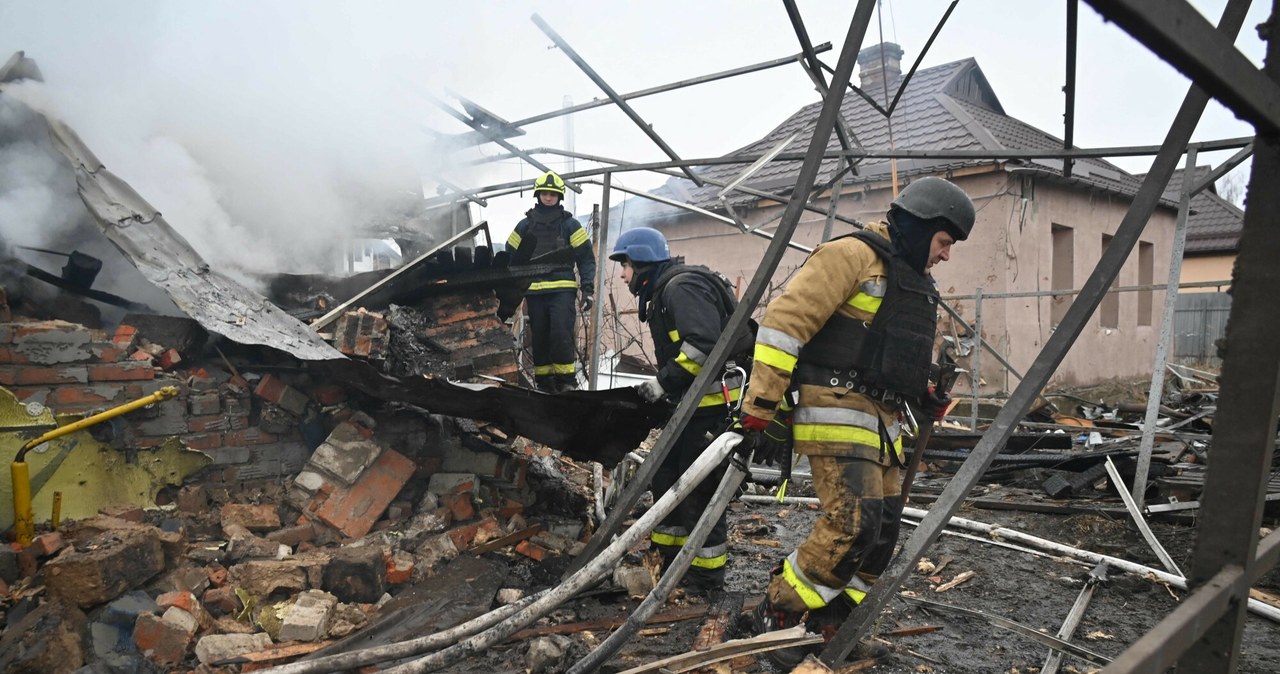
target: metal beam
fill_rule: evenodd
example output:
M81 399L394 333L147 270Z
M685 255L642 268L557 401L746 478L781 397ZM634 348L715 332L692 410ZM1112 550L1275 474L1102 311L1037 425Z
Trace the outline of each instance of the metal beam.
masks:
M588 373L588 388L596 391L599 365L601 330L604 313L604 296L605 280L609 267L606 263L609 255L608 245L609 239L609 215L612 181L612 173L605 173L602 180L603 192L601 205L596 277L595 282L595 303L591 310L593 330L592 338L588 347L589 360Z
M319 332L329 325L346 311L350 307L354 305L362 299L400 276L415 268L442 250L464 240L483 228L487 229L488 225L487 221L482 221L439 244L393 272L339 305L312 323L309 327L315 332Z
M1241 149L1219 165L1203 178L1191 186L1190 192L1192 196L1197 194L1213 184L1217 180L1236 167L1253 154L1253 144L1251 143Z
M1065 95L1064 122L1064 149L1070 150L1073 145L1076 79L1078 19L1079 0L1066 0L1067 15L1066 32L1066 69L1065 84L1063 88ZM1074 161L1067 159L1063 163L1063 178L1070 177Z
M1280 316L1275 311L1275 290L1280 278L1275 256L1280 254L1280 238L1276 228L1280 221L1280 144L1274 136L1258 135L1246 201L1247 207L1233 273L1231 312L1228 319L1218 405L1212 443L1212 463L1206 475L1196 544L1187 577L1193 584L1205 581L1232 565L1251 572L1267 481L1266 467L1271 465L1280 399L1280 339ZM1243 601L1236 601L1221 619L1213 623L1179 661L1179 672L1235 672L1245 617ZM1266 70L1273 84L1280 82L1280 35L1272 33L1267 49ZM1280 16L1280 0L1273 3L1272 27Z
M646 122L603 78L590 67L582 57L536 13L531 16L532 21L605 93L672 161L680 159L673 149L653 130L652 125ZM696 185L701 187L704 183L690 168L682 167L682 171Z
M902 79L893 99L888 105L888 109L882 112L886 118L891 117L900 99L927 53L952 13L958 4L959 0L953 0L941 18L908 72Z
M1172 65L1242 118L1251 123L1261 132L1280 134L1280 84L1268 78L1234 46L1234 38L1229 39L1213 28L1201 13L1184 0L1087 0L1106 19L1114 22L1160 57Z
M801 16L794 0L783 0L786 11L805 55L804 64L820 96L827 97L829 88ZM849 151L851 146L861 148L861 143L854 132L847 127L843 114L837 114L835 131L842 150ZM848 169L856 175L858 159L846 158Z
M677 82L618 95L622 99L628 101L635 99L699 84L711 82L739 75L752 73L798 62L805 57L804 52L791 56L683 80ZM518 120L508 123L513 127L519 127L602 106L613 104L612 99L598 99L589 102L558 109ZM829 42L814 47L815 54L831 50L832 46Z
M1156 625L1113 660L1111 664L1102 670L1102 674L1164 674L1199 639L1206 622L1221 616L1235 604L1245 605L1250 586L1255 582L1280 559L1280 532L1274 532L1261 541L1253 561L1247 570L1237 565L1230 565L1223 568L1213 577L1199 585L1196 591L1180 600L1177 607ZM1203 670L1183 670L1180 666L1179 671L1199 672Z
M768 285L785 251L785 245L794 233L803 209L803 199L792 199L787 205L782 221L757 270L712 352L665 427L647 458L616 502L614 511L591 538L568 572L572 573L598 554L619 530L633 507L696 410L700 392L719 376L729 354L734 335L744 327ZM875 0L859 0L843 45L829 94L825 98L793 194L807 194L815 183L827 143L834 128L846 85L850 78L875 5Z
M948 520L960 507L968 493L979 480L1056 370L1107 292L1136 243L1159 200L1208 102L1208 95L1194 85L1189 90L1156 158L1114 236L1082 290L1016 389L924 519L861 604L857 606L822 654L821 659L830 666L841 662L870 628L926 550L940 535ZM1224 14L1222 32L1233 38L1238 33L1248 7L1248 0L1230 0Z

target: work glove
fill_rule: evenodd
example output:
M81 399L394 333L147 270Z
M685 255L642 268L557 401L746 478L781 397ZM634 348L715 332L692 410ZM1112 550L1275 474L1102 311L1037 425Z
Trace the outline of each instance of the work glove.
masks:
M793 442L790 416L780 414L769 421L749 415L743 414L733 425L730 430L743 435L743 440L738 447L739 452L753 452L753 462L767 466L777 464L785 459L788 453L792 452Z
M593 294L590 292L584 292L580 295L579 304L580 310L585 313L591 310L594 304Z
M930 418L936 422L941 422L944 418L948 409L952 402L952 398L944 392L937 391L934 386L929 386L924 396L922 396L920 403L920 408L926 417Z
M639 396L646 402L653 403L661 399L666 395L666 391L655 378L634 386Z

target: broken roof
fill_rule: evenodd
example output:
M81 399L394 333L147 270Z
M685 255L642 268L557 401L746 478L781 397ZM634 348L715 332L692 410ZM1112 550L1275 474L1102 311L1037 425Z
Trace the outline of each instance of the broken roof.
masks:
M911 78L892 116L892 129L885 116L860 96L847 94L841 108L842 117L864 147L922 150L1062 150L1064 141L1006 114L975 58L969 58L921 69ZM976 166L1003 166L1010 171L1024 171L1062 180L1062 159L1007 160L910 158L896 160L899 177L935 173ZM1142 181L1103 159L1076 159L1071 170L1070 182L1125 196L1134 196ZM788 150L794 153L806 147L822 103L817 101L800 109L766 136L730 154L762 154L798 131ZM802 162L778 161L769 163L746 182L750 187L786 193L794 186ZM718 186L694 187L688 180L673 178L654 192L712 210L720 206ZM844 184L865 184L889 180L892 159L866 158L858 164L858 175L845 177ZM742 165L720 165L698 169L700 175L723 181L733 181L743 170ZM831 179L840 166L838 159L823 161L817 182ZM650 211L665 218L682 210L660 205ZM731 198L732 205L746 205L758 197L738 194ZM890 79L888 90L894 93L903 78L899 74ZM834 134L826 148L831 152L841 151Z
M1217 194L1216 187L1212 184L1191 197L1187 225L1185 251L1186 255L1225 253L1237 252L1243 224L1244 211ZM1182 185L1186 173L1185 169L1177 169L1173 174L1164 194L1164 198L1176 202L1180 200ZM1214 169L1210 165L1195 166L1195 181L1199 182ZM1138 174L1139 179L1146 174Z

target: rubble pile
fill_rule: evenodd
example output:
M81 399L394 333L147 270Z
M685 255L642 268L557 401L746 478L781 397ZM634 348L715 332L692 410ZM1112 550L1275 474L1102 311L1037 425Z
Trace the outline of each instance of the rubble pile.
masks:
M43 445L26 459L32 466L37 535L31 543L0 546L0 671L72 672L88 664L100 672L173 671L221 663L280 663L323 648L384 620L422 584L448 574L460 556L555 568L554 560L575 554L591 531L592 473L544 447L484 424L431 414L412 405L383 402L323 379L280 356L267 357L226 342L176 337L199 328L191 320L141 316L108 332L61 320L33 321L5 314L0 332L0 414L12 420L0 435L7 451L57 425L120 405L170 385L178 395ZM500 589L515 602L535 573L511 574L514 587L492 587L473 613L487 612ZM440 301L457 315L459 335L490 307ZM348 324L389 329L389 324L354 312ZM13 524L11 493L3 494L0 527ZM57 497L63 519L55 529L48 515ZM61 481L60 463L78 467L70 480ZM466 582L452 582L453 590L475 591ZM128 486L105 496L103 484ZM445 320L418 326L438 329Z

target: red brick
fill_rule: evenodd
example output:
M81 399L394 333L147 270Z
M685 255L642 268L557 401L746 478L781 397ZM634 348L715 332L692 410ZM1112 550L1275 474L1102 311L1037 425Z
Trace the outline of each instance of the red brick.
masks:
M177 626L164 622L160 616L149 613L141 613L134 627L134 641L140 652L149 659L155 662L167 665L176 665L184 659L193 637Z
M107 516L119 518L130 522L139 523L143 521L145 512L141 507L125 504L107 506L100 508L99 513Z
M346 535L355 538L365 535L414 473L416 466L413 461L388 448L363 472L357 482L348 488L336 490L316 511L317 516Z
M149 353L140 349L133 352L129 357L128 361L144 362L150 364L154 361L155 357Z
M217 586L206 590L203 596L203 606L212 613L219 615L234 615L241 611L241 603L233 588Z
M182 435L182 442L187 448L195 450L201 450L216 449L223 446L223 436L219 433L214 432L212 433L201 433Z
M524 504L513 499L504 499L503 504L499 509L499 514L504 520L508 520L517 515L523 514Z
M16 324L14 328L14 340L24 337L31 337L55 332L72 333L89 333L89 329L81 325L60 320L46 320Z
M270 504L226 503L221 510L221 523L224 528L233 523L252 531L267 531L277 529L282 525L276 505Z
M55 367L6 366L0 368L0 385L10 386L17 385L38 385L83 384L90 380L88 369L83 366Z
M339 404L343 402L347 399L347 392L342 386L330 384L315 387L312 391L312 396L315 401L322 406L330 406Z
M258 397L273 403L278 403L284 394L285 390L288 386L283 380L271 374L267 374L260 379L257 385L252 392Z
M177 508L181 512L202 514L208 510L209 500L208 492L201 484L185 485L179 490L177 500Z
M472 501L470 492L465 492L461 493L452 493L440 496L440 504L445 507L449 508L455 521L467 520L473 518L476 512Z
M208 416L192 416L187 419L187 426L189 431L194 433L219 432L228 428L228 418L222 415L212 415Z
M194 616L198 616L201 610L200 604L196 596L192 593L188 591L177 591L160 594L156 599L156 602L159 607L164 608L175 606L186 611Z
M118 326L111 339L112 343L119 349L126 351L133 347L136 340L137 332L136 327L122 324Z
M402 552L397 553L386 557L386 577L388 584L396 585L408 582L411 580L415 566L412 555Z
M274 443L278 440L278 436L268 433L256 428L247 428L242 430L232 431L225 434L224 443L227 446L248 446Z
M151 380L155 378L155 369L148 363L133 361L124 362L106 365L91 365L88 369L89 381L130 381Z
M453 543L456 549L461 550L465 550L471 546L479 530L479 523L473 523L453 528L446 533Z
M26 356L16 351L10 346L5 346L0 349L0 364L10 364L19 365L28 363L29 361Z
M228 579L228 570L219 564L212 564L209 566L205 567L206 574L212 584L217 587L225 585Z
M90 344L90 350L99 363L113 363L122 360L124 356L127 352L111 343L108 342L104 343L94 343Z
M65 543L61 535L56 532L52 532L35 537L30 546L39 557L47 557L56 553L64 547Z
M515 551L536 561L542 561L551 555L549 551L541 546L524 539L515 546Z
M65 406L105 406L123 391L123 387L116 386L84 387L68 387L64 386L52 389L47 399L47 404L61 411ZM111 397L107 397L104 393L110 393Z
M171 348L164 351L159 358L159 366L165 370L171 370L182 362L182 356L174 349Z

